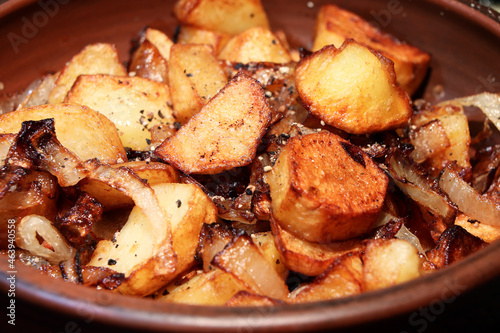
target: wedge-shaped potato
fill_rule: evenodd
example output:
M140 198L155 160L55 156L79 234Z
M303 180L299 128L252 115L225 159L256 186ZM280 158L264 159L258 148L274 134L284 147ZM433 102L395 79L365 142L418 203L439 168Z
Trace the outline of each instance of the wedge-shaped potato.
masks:
M449 146L434 155L425 162L430 167L430 171L434 169L433 175L437 176L444 166L451 161L456 161L459 167L463 169L469 169L471 165L469 155L469 148L471 143L471 139L467 117L461 107L450 105L444 104L432 107L430 110L425 110L412 117L411 124L420 127L432 122L438 120L444 130L449 142Z
M480 238L487 243L491 243L499 239L500 239L500 227L486 224L473 219L464 214L459 214L455 221L455 225L461 226L463 228L473 235Z
M20 168L13 167L3 168L0 178L0 249L8 249L9 220L15 220L16 226L22 218L29 215L40 215L52 221L54 220L57 212L57 203L59 190L57 184L57 179L53 176L46 172L32 171Z
M378 239L369 241L362 257L363 263L364 289L368 291L385 288L417 278L420 274L421 261L416 248L408 242L400 239Z
M176 119L183 124L195 114L226 84L228 79L222 67L216 58L212 47L208 45L198 44L176 44L171 49L169 65L169 83L172 95Z
M157 126L173 127L174 119L172 114L170 90L167 85L154 81L138 77L126 77L103 75L81 75L77 80L67 95L65 102L70 103L85 105L103 114L115 124L117 128L124 146L136 150L149 150L151 142L151 136L150 129Z
M233 274L247 285L251 291L258 294L280 300L284 300L288 294L288 289L282 277L278 274L273 266L264 256L248 235L240 235L229 244L223 251L216 255L213 260L213 264L225 271Z
M362 276L363 264L359 253L354 253L351 255L346 255L338 259L323 273L312 282L301 287L292 293L289 299L290 303L302 303L340 298L362 293L363 281Z
M271 119L271 111L262 88L257 81L243 74L237 75L213 98L174 135L165 140L163 144L156 149L155 153L169 163L186 173L214 174L240 166L249 165L255 156L257 147Z
M180 0L175 3L174 13L178 20L183 24L205 29L218 31L234 35L256 26L269 28L269 24L268 19L260 0L233 0L229 1L209 0Z
M292 61L291 55L289 51L282 43L279 38L268 29L260 27L256 27L247 30L237 35L230 39L220 53L218 58L237 63L263 62L280 63L288 63Z
M148 27L144 32L143 39L151 42L158 50L163 58L168 61L170 56L170 49L174 43L166 34L159 30Z
M397 78L397 81L408 94L412 95L417 89L426 75L430 58L429 54L413 46L399 41L391 35L384 33L360 17L353 13L331 4L321 6L316 20L314 41L313 46L313 51L319 50L324 46L333 44L336 47L340 47L346 39L350 38L377 51L394 62L394 66Z
M264 296L256 294L243 290L237 293L230 299L224 305L235 307L236 306L273 306L277 305L284 304L284 302Z
M144 40L135 51L131 57L128 69L130 77L140 77L156 81L162 83L168 83L168 62L161 55L158 49L148 40Z
M288 269L285 265L279 251L276 249L273 233L269 232L259 232L251 234L252 241L257 245L259 249L267 260L273 265L274 265L275 269L282 278L286 279L288 275Z
M170 217L170 221L164 221L172 226L173 248L178 257L175 272L160 274L154 269L156 264L162 265L162 257L154 254L153 244L161 244L160 235L153 232L145 215L136 206L132 211L126 224L116 236L114 241L103 240L99 242L89 263L90 266L106 267L125 274L125 279L116 291L126 294L141 296L149 295L168 283L195 263L195 254L198 243L200 231L203 224L215 222L217 211L210 199L206 196L200 188L192 184L157 184L152 187L159 202L166 214Z
M314 243L299 238L282 228L273 218L271 224L275 240L276 248L280 255L281 259L290 270L309 276L317 276L323 273L336 259L349 252L361 250L363 247L361 239L354 239L326 244Z
M207 272L201 272L196 275L185 283L178 285L173 283L166 287L167 292L166 295L156 298L161 301L176 303L180 303L196 305L223 305L240 291L250 290L249 288L232 274L218 269Z
M406 125L412 113L409 97L397 83L392 62L374 51L351 40L346 40L339 49L330 45L301 60L297 66L295 74L296 82L296 87L303 102L310 112L330 125L352 134L365 134L392 129Z
M98 180L86 178L77 183L81 190L90 194L99 201L105 212L122 208L132 207L134 204L131 198L127 196L118 190ZM180 183L179 172L171 166L163 163L155 162L135 161L133 162L126 162L113 165L114 168L126 167L135 173L142 179L146 181L150 186L162 183Z
M102 43L88 45L70 60L62 70L48 99L49 104L62 103L66 95L79 75L86 74L106 74L122 76L127 76L127 71L119 59L117 51L113 45Z
M389 179L380 168L358 147L332 133L326 131L302 136L296 136L289 140L281 152L271 172L264 176L270 187L273 217L279 225L297 237L316 243L325 243L344 240L359 236L370 231L382 208Z
M179 33L177 37L177 43L184 44L207 44L212 46L215 51L215 54L219 54L222 49L226 44L232 36L232 35L218 31L204 29L191 26L187 25L181 25Z
M73 104L60 104L56 105L44 105L21 109L0 116L0 133L18 133L21 128L22 122L30 120L39 120L51 118L55 119L55 129L58 139L62 145L75 154L83 161L95 158L98 158L102 163L113 164L123 162L127 160L125 149L122 144L115 126L110 120L100 113L85 106Z

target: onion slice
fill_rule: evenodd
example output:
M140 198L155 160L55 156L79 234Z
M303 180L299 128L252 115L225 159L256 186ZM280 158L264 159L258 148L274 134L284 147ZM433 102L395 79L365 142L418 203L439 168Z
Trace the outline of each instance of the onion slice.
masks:
M444 169L439 181L439 185L443 191L447 193L450 198L458 207L460 211L461 211L470 217L483 223L494 226L500 226L500 207L494 202L487 197L478 193L451 168L453 167L449 165Z
M16 242L19 247L35 255L42 257L47 260L52 264L58 264L64 261L71 259L75 256L76 250L68 244L64 238L48 219L42 216L36 215L28 215L21 220L17 226L16 235ZM53 249L52 250L42 245L37 238L37 233Z

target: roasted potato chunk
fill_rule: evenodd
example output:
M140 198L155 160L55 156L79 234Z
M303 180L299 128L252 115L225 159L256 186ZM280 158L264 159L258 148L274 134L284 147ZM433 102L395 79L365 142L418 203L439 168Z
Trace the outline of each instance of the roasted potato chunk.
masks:
M79 75L86 74L105 74L123 76L127 76L127 71L119 59L118 53L113 45L102 43L88 45L70 60L62 70L48 99L49 104L55 104L63 102L68 92Z
M216 58L211 46L200 44L176 44L171 49L169 65L169 82L172 95L176 119L181 123L185 123L205 105L218 91L224 87L228 79L223 69Z
M125 150L122 144L115 126L110 120L100 113L85 106L73 104L59 104L57 105L44 105L21 109L0 116L0 133L18 133L21 128L21 124L25 121L32 120L39 120L51 118L55 119L55 129L58 139L63 146L75 154L83 161L95 158L99 159L103 163L115 164L123 162L127 160Z
M236 63L241 63L245 64L253 62L289 63L292 59L289 50L283 45L279 38L268 29L257 27L246 30L230 39L220 53L218 58Z
M400 239L379 239L375 240L369 240L362 258L364 264L363 268L364 284L363 289L369 291L388 287L405 282L420 276L421 261L416 248L408 242Z
M270 187L273 218L285 229L297 237L316 243L325 243L344 240L359 236L370 231L382 208L389 179L380 168L358 147L330 132L321 132L302 136L294 137L287 142L271 171L264 176Z
M251 235L252 240L257 246L267 260L273 265L274 265L275 269L282 278L286 279L288 275L288 269L285 265L281 256L275 245L273 233L269 232L258 232Z
M198 305L223 305L240 291L249 290L249 288L232 274L218 269L207 272L200 272L185 283L178 285L173 283L166 287L166 295L156 298L162 301L168 302L189 304Z
M346 39L354 39L359 43L367 46L379 52L384 56L393 61L398 83L410 96L414 93L420 85L426 75L429 62L431 58L429 54L413 46L399 41L394 37L381 31L357 15L344 9L342 9L332 4L328 4L321 7L316 20L314 41L313 46L313 51L319 50L324 46L333 44L336 47L340 47Z
M171 166L163 163L155 162L136 161L134 162L126 162L113 165L114 168L126 167L135 173L139 177L147 182L150 186L163 183L177 183L181 181L177 170ZM123 208L132 207L134 204L131 198L127 196L118 190L98 180L86 178L78 183L80 190L89 193L98 200L103 207L104 211L109 211Z
M198 243L200 231L203 224L215 222L217 210L209 198L204 194L200 188L192 184L157 184L152 187L161 206L171 219L164 223L170 223L172 231L173 248L177 256L177 263L175 271L158 274L155 268L156 264L163 265L161 255L155 255L154 244L161 244L162 240L156 238L162 236L154 233L145 215L136 206L132 211L126 224L116 236L114 241L103 240L99 242L89 263L90 266L106 267L125 274L125 280L116 290L121 293L142 296L148 295L164 286L193 265L195 261L194 257Z
M330 125L352 134L367 134L392 129L406 125L412 114L409 97L396 82L396 78L392 62L374 51L351 40L346 40L339 49L330 45L301 60L295 71L296 87L302 101L310 112Z
M199 28L218 31L234 35L242 32L252 27L262 27L269 28L269 24L268 19L260 0L232 0L228 1L208 0L180 0L175 3L174 11L175 15L180 22L185 25L190 25Z
M464 214L460 214L456 217L455 224L463 228L473 235L481 239L487 243L491 243L499 239L500 239L500 227L486 224L473 219Z
M362 275L363 265L359 253L355 253L335 260L329 268L312 282L301 287L290 295L289 301L293 303L300 303L324 300L340 298L362 293L363 282Z
M179 33L177 39L177 43L182 44L207 44L213 47L216 55L219 54L228 41L232 36L232 35L218 31L204 29L186 25L181 25Z
M251 163L256 154L257 147L271 119L271 111L262 88L257 81L243 74L237 75L213 98L175 134L167 139L155 150L156 154L169 163L186 173L213 174Z
M148 150L151 145L151 136L150 129L158 126L173 127L174 120L170 92L167 85L140 77L126 77L103 75L81 75L77 80L67 95L64 103L69 103L85 105L103 114L115 124L124 147L128 147L134 150Z
M363 249L362 240L358 239L349 239L349 240L324 244L310 242L297 237L291 233L282 228L276 221L272 220L271 223L276 248L280 255L280 257L286 267L293 271L309 276L317 276L321 274L338 258L347 253Z

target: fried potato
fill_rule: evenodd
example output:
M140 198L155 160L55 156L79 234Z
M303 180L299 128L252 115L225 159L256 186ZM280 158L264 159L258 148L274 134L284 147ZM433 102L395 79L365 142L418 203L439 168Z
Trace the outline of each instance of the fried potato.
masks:
M200 272L185 283L179 285L171 284L166 289L168 293L163 296L157 297L158 300L167 302L197 305L223 305L240 291L248 290L249 288L232 274L218 269L207 272Z
M217 254L213 260L213 264L225 271L233 274L247 285L251 291L258 294L280 300L286 299L288 293L288 289L285 282L275 269L258 248L247 235L240 235L229 244L224 250Z
M161 244L162 239L155 239L162 236L154 233L145 215L136 206L132 211L126 224L116 236L114 241L103 240L99 242L89 262L89 266L106 267L125 274L125 280L117 289L119 293L141 296L149 295L167 284L194 264L195 260L194 256L198 245L200 231L203 224L215 222L217 211L210 199L206 196L200 188L192 184L157 184L152 187L161 206L171 220L164 223L170 223L172 231L173 248L177 256L177 263L175 271L158 274L155 265L163 265L161 254L156 255L152 244Z
M256 294L243 290L237 293L226 302L225 305L234 307L237 306L273 306L275 305L284 304L284 302L264 296Z
M81 75L66 96L65 103L69 103L85 105L103 114L115 124L124 147L128 147L134 150L150 150L151 136L150 129L157 126L173 127L175 120L172 114L170 90L167 85L139 77L127 77L103 75Z
M174 14L181 23L185 25L190 25L199 28L217 31L234 35L242 32L252 27L262 27L269 28L268 18L260 0L232 0L228 1L210 0L178 0L174 7Z
M420 274L421 261L416 248L408 242L400 239L379 239L375 240L369 240L362 258L364 264L363 268L364 284L363 289L367 291L385 288L417 278Z
M301 287L296 291L292 292L288 302L295 303L300 303L317 301L333 299L345 297L361 293L363 284L362 276L363 264L359 253L355 253L335 260L329 268L312 282Z
M222 67L217 59L211 46L200 44L175 44L171 49L168 78L172 96L176 119L183 124L185 123L205 105L218 91L224 87L228 79Z
M381 31L357 15L332 4L321 6L316 20L314 41L312 50L316 51L327 45L333 44L336 47L340 47L346 39L352 39L377 51L387 58L393 61L398 83L410 96L414 93L420 85L426 75L429 62L431 58L429 54L413 46L399 41L394 37Z
M232 36L232 35L218 31L204 29L186 25L181 25L179 33L177 37L177 43L182 44L207 44L213 47L216 55L218 55L222 49L227 43Z
M257 81L243 74L239 74L235 77L194 116L174 135L165 140L155 151L156 154L169 163L186 173L214 174L240 166L249 165L255 156L257 147L271 119L271 111L262 88Z
M133 162L126 162L113 165L114 168L125 167L129 169L139 176L139 177L147 182L150 186L163 183L179 183L180 179L178 171L171 166L163 163L155 162L135 161ZM103 207L104 211L109 211L123 208L132 207L134 203L133 203L132 199L121 192L98 180L85 178L78 183L80 190L88 193L95 197Z
M288 63L292 61L291 55L288 49L284 46L279 38L268 29L260 27L256 27L247 30L237 35L230 39L220 53L218 58L236 63L241 63L245 64L253 62Z
M461 213L456 217L455 224L463 228L473 235L480 238L487 243L491 243L499 239L500 239L500 227L486 224L472 219L464 214Z
M406 125L412 114L409 97L397 83L392 62L386 58L364 46L351 40L346 40L339 49L329 45L307 57L302 59L295 70L296 87L303 102L310 112L330 125L352 134L367 134L396 128Z
M51 118L55 119L55 129L58 139L63 146L75 154L83 161L95 158L99 159L102 163L113 164L123 162L127 160L125 149L122 144L115 126L110 120L100 113L85 106L73 104L58 104L56 105L44 105L21 109L5 114L0 116L0 133L18 133L21 128L22 122L30 120L39 120Z
M462 107L444 104L435 106L430 109L418 113L412 117L411 124L418 127L432 122L438 120L444 130L449 142L449 146L437 153L433 155L433 158L429 159L426 163L430 168L436 171L432 174L437 176L444 166L451 161L456 161L459 167L466 170L470 168L471 164L470 165L469 149L471 142L469 127L467 118ZM412 143L416 143L413 139Z
M269 232L260 232L254 233L251 236L253 243L257 245L257 246L268 262L272 264L279 275L284 279L286 279L288 275L288 269L285 265L281 256L275 245L273 233Z
M151 42L158 50L160 54L164 59L168 61L170 57L170 52L171 48L174 44L173 42L166 34L159 30L148 27L144 32L143 39Z
M280 226L297 237L316 243L325 243L344 240L359 236L371 230L383 206L388 180L383 171L358 147L332 133L322 132L294 137L287 142L271 171L264 176L270 187L273 217Z
M122 76L126 76L127 72L120 60L116 49L114 45L102 43L87 45L83 50L71 59L62 70L48 99L49 104L61 103L79 75L86 74L105 74Z
M133 54L129 64L128 70L131 77L140 77L163 83L168 83L168 62L161 55L158 49L148 40L144 40Z
M277 251L279 252L281 259L286 267L293 271L309 276L317 276L323 273L336 259L349 252L357 251L363 248L361 239L349 239L349 240L324 244L310 242L297 237L284 229L272 219L271 224Z

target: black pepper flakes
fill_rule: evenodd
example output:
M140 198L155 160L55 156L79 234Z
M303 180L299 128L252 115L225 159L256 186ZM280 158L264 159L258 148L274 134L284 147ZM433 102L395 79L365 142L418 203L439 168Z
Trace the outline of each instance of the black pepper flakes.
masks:
M113 259L109 259L108 261L108 265L111 266L116 265L117 263L117 261Z
M177 208L180 208L182 204L181 200L179 198L176 202L177 206Z

